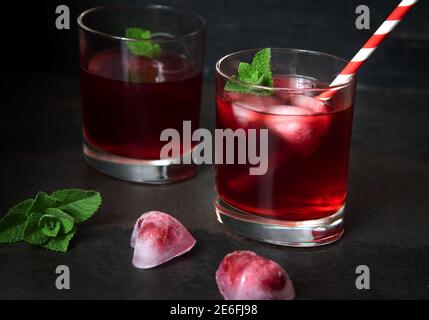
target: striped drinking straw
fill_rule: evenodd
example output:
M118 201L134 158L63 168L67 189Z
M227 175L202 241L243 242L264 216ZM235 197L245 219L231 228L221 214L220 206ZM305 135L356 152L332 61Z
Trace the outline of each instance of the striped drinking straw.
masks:
M413 6L418 0L402 0L399 4L381 25L365 44L339 74L329 86L336 86L346 82L355 74L362 64L366 61L379 45L403 18L405 15ZM327 100L331 98L338 89L336 88L324 92L317 97L322 100Z

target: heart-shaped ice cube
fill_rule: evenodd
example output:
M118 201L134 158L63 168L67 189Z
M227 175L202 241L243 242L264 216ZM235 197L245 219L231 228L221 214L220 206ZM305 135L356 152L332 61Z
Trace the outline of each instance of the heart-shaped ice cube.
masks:
M177 219L165 213L156 211L152 211L142 214L135 224L131 239L131 245L134 249L133 264L135 267L145 269L157 266L189 251L195 245L196 241L189 232Z
M259 256L255 253L250 251L236 251L227 255L222 261L216 273L216 279L218 287L223 297L227 300L289 300L295 298L295 293L292 281L282 267L275 262L266 258Z

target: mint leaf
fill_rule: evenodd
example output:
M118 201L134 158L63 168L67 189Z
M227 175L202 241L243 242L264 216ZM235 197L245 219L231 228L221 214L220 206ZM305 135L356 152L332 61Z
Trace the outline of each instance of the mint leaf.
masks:
M64 219L65 223L64 233L70 231L74 223L74 219L66 214L57 209L61 205L66 204L61 197L57 199L57 198L44 192L38 192L29 211L30 211L25 228L23 236L23 240L35 245L40 245L47 242L49 238L57 236L63 224ZM69 221L71 221L71 227Z
M101 204L101 196L99 192L93 191L88 191L76 189L65 189L54 192L50 196L60 203L60 205L55 207L65 213L74 219L74 223L80 223L90 218L99 208Z
M61 204L58 200L44 192L39 191L36 195L32 206L29 211L32 212L44 213L47 208L53 208L57 207Z
M271 59L271 52L270 48L266 48L256 53L253 59L252 64L252 68L256 73L256 71L260 73L262 77L262 79L260 83L259 84L266 86L273 87L273 83L272 74L270 63Z
M57 236L59 231L61 227L61 223L54 215L44 214L39 220L39 226L42 230L43 234L49 237L53 237Z
M131 28L127 28L126 31L126 36L127 38L140 39L150 39L151 37L151 32L148 30L143 29L135 27Z
M141 39L145 41L127 41L126 44L129 49L131 53L137 56L143 56L147 57L152 58L159 56L161 49L159 44L150 41L151 37L151 31L135 27L131 28L126 28L126 37L133 39Z
M44 192L38 192L35 198L31 207L29 208L29 212L25 228L22 239L29 243L36 245L40 245L48 241L49 235L46 234L40 224L40 220L48 208L57 207L60 203L56 199L49 195Z
M245 63L241 62L239 65L238 71L239 75L239 79L244 82L246 82L252 84L262 84L264 75L260 72L252 67L252 65Z
M246 93L250 93L252 92L252 88L249 86L247 86L238 82L234 81L233 80L239 80L239 77L235 75L231 77L232 80L228 81L225 86L224 89L224 90L233 92Z
M97 211L101 204L101 196L99 192L74 189L66 189L56 191L50 195L44 192L38 192L34 199L29 199L13 207L8 211L7 215L0 220L0 243L11 243L23 240L31 244L40 245L51 250L66 252L69 242L76 232L75 223L79 223L88 219Z
M240 62L238 69L239 79L251 79L252 77L253 72L252 65L244 62ZM256 72L255 74L257 74Z
M238 67L238 76L236 75L232 76L230 80L226 83L224 90L228 91L260 95L269 95L273 93L268 90L254 88L243 83L239 83L238 81L254 85L273 87L272 71L270 66L271 54L270 48L266 48L256 53L252 61L252 65L241 61Z
M13 207L8 211L7 215L0 220L0 243L13 243L21 241L23 236L27 220L27 215L29 210L33 204L33 199L28 199L18 204Z
M48 208L46 211L46 215L43 216L41 220L46 216L51 217L57 222L59 222L60 226L59 234L65 234L69 232L73 229L75 221L75 219L61 210L54 208Z
M48 242L43 245L44 248L55 251L66 252L68 248L69 243L75 234L76 230L74 227L71 231L66 234L52 238L50 238Z
M29 216L27 222L23 237L24 238L22 239L31 244L38 245L40 245L45 243L49 240L49 236L44 233L42 229L39 225L39 222L43 214L39 212L32 212Z

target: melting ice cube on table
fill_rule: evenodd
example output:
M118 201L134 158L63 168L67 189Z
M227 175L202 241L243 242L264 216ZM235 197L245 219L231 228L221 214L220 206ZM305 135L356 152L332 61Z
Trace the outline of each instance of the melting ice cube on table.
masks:
M141 215L135 224L131 239L131 245L134 249L134 254L132 263L135 267L145 269L155 267L187 252L195 245L196 241L185 227L175 218L165 213L156 211L151 211Z
M266 258L259 256L255 253L250 251L236 251L227 255L222 261L216 273L216 279L218 287L223 297L227 300L289 300L295 298L295 293L293 283L283 268L275 262Z

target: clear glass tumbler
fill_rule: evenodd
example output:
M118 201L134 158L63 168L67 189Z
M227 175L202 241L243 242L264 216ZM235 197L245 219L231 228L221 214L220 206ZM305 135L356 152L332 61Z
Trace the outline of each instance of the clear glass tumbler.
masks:
M249 169L253 164L216 164L216 191L215 204L218 220L238 233L262 241L282 245L303 247L328 244L340 238L343 233L343 219L347 192L349 155L356 81L354 77L346 83L328 89L329 84L348 62L332 55L311 51L279 48L272 50L271 64L274 88L246 84L234 78L240 61L250 63L257 50L250 50L229 54L218 61L216 67L216 129L268 129L268 154L265 175L251 175ZM251 88L260 95L227 91L224 85L229 81ZM327 90L336 90L331 99L321 99ZM235 154L239 150L235 144Z
M97 170L117 178L138 182L151 183L159 183L172 182L188 178L195 174L197 168L189 161L183 161L191 156L193 145L178 144L180 156L169 160L160 158L160 150L167 142L159 140L163 129L175 129L182 133L183 121L191 121L193 130L199 128L205 34L205 21L199 15L163 6L111 5L90 9L84 12L78 17L81 73L81 103L84 144L83 150L86 161Z

